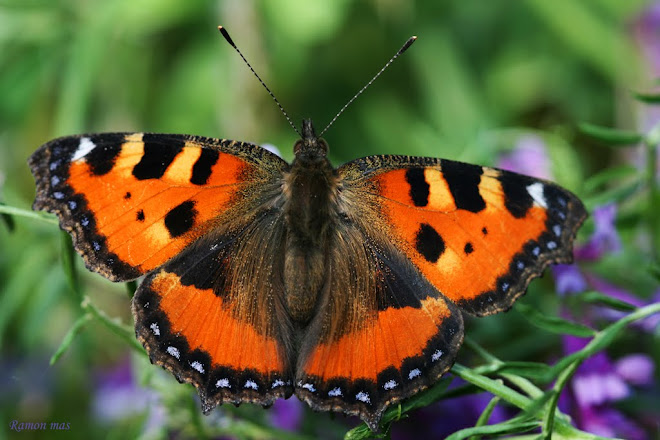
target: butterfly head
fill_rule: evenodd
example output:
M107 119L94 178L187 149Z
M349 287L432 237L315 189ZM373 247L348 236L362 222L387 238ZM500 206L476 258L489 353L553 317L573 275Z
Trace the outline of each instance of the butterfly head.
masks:
M317 137L311 119L304 119L302 126L302 138L295 143L294 148L294 152L296 158L309 159L314 159L316 158L321 159L326 157L328 150L328 145L324 139Z

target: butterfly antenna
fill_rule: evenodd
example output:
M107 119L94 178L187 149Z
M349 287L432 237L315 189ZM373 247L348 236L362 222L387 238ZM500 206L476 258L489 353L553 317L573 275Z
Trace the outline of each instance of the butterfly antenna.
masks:
M382 73L388 68L391 63L408 49L416 40L418 36L411 36L405 43L397 52L381 69L362 89L358 91L356 95L351 98L340 110L336 115L330 122L321 132L318 137L321 137L336 120L351 104L354 100L366 90Z
M298 135L302 138L302 136L300 132L292 121L288 114L272 92L263 81L256 72L235 44L224 27L222 26L218 26L218 29L221 33L227 42L234 48L251 71L261 84L266 90L275 102L286 119L290 125Z

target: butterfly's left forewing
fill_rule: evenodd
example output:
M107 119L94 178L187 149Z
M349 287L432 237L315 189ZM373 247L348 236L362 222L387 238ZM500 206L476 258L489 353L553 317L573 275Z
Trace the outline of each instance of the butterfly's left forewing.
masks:
M45 144L31 156L29 163L37 184L37 194L33 207L58 214L62 228L72 234L75 248L83 257L88 268L116 281L130 280L151 271L176 255L208 230L220 216L247 202L258 203L259 189L267 187L288 166L283 160L268 151L247 143L193 136L141 133L105 133L59 138Z

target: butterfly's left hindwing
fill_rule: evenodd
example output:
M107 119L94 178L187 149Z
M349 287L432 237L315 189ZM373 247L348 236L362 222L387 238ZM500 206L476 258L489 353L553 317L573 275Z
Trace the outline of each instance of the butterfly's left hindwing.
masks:
M291 323L284 306L281 274L284 230L281 217L277 211L264 210L253 215L249 213L225 224L200 239L161 268L147 275L134 296L133 305L137 337L147 349L151 360L169 370L181 381L192 383L198 390L204 411L208 412L218 404L247 402L269 405L277 398L288 398L292 392L292 370Z
M549 264L572 262L572 246L577 230L587 216L584 206L576 196L553 183L506 171L441 159L400 156L375 156L356 160L341 167L338 171L348 186L359 189L360 196L378 205L378 215L385 232L436 289L464 310L477 315L487 315L510 308L516 298L523 294L530 281L541 274Z

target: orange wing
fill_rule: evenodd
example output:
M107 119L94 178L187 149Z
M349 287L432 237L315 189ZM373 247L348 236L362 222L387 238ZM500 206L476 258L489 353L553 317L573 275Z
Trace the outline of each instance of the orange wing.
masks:
M44 145L29 160L37 182L35 209L45 209L58 215L62 228L72 234L75 247L82 255L88 267L115 281L132 279L148 272L133 300L136 334L147 350L152 361L168 369L180 380L194 384L200 395L205 413L221 402L271 404L276 397L288 397L292 393L290 323L282 305L283 286L277 281L282 270L277 259L283 251L283 226L280 210L280 180L288 165L272 153L251 144L181 135L116 133L61 138Z
M58 214L62 228L71 233L77 250L83 257L88 268L116 281L133 279L154 269L173 257L205 232L216 219L232 208L241 209L247 205L260 203L250 189L259 185L263 188L273 183L287 166L285 162L267 151L250 144L183 135L110 133L60 138L47 143L31 156L29 163L37 183L37 196L33 207Z
M292 393L291 348L291 324L283 302L281 277L284 228L278 212L266 211L244 223L242 228L234 228L205 235L161 268L148 275L140 286L133 300L136 334L149 353L151 360L169 370L181 381L192 383L201 397L203 410L206 414L218 404L247 402L269 405L278 397L288 398Z
M576 196L553 183L501 170L446 160L400 156L381 156L357 160L341 168L340 172L354 185L360 186L378 200L379 214L397 247L405 253L429 282L464 310L477 315L487 315L510 308L516 298L523 294L529 282L551 264L572 262L572 245L577 230L587 216L584 206ZM356 179L355 170L369 167L371 171Z
M387 406L431 385L452 365L463 337L461 309L481 316L507 309L522 294L533 277L538 276L549 264L570 261L575 233L586 216L583 205L574 195L552 183L508 172L445 160L397 156L375 156L356 160L338 168L340 194L338 202L342 222L337 229L329 264L329 282L319 314L312 324L304 342L296 377L296 394L316 408L357 414L374 429Z
M303 342L294 384L296 395L316 409L338 411L360 416L375 432L382 414L388 405L412 395L432 384L451 367L463 338L463 320L458 308L440 295L403 254L386 241L387 235L374 234L374 213L366 204L359 210L347 210L343 223L337 230L328 265L328 282L319 307L320 312L311 324ZM360 203L369 199L355 199L344 191L344 201Z

